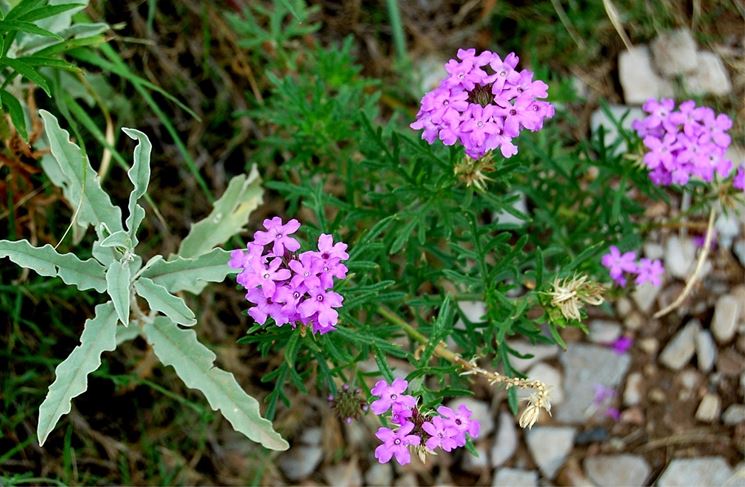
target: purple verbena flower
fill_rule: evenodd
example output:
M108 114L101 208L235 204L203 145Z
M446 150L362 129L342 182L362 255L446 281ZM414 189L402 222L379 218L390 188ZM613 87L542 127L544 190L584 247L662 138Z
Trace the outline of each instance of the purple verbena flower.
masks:
M455 428L458 432L456 439L458 446L463 446L466 442L466 432L473 439L478 437L480 430L480 423L476 420L471 419L472 413L467 406L461 404L458 408L457 412L450 408L445 406L438 407L437 411L443 418L447 424Z
M379 463L388 463L394 457L401 466L410 463L410 457L409 446L416 446L420 444L421 440L420 436L408 434L415 428L413 422L406 422L395 431L381 426L376 433L376 437L383 442L375 450L375 456Z
M621 253L617 246L614 245L610 247L610 251L602 257L601 262L603 266L607 268L612 279L621 286L626 286L626 278L624 277L624 273L637 273L637 266L634 261L636 258L636 252L631 252Z
M637 267L637 276L635 280L636 285L641 285L648 282L657 287L661 286L661 278L664 272L664 268L660 260L652 260L645 258L639 260Z
M633 344L633 338L625 336L622 336L610 343L610 347L616 354L621 355L625 354L630 349Z
M422 423L422 429L431 437L424 443L428 449L433 451L440 446L444 451L449 452L458 447L459 443L458 439L462 434L450 421L446 420L439 416L433 416L430 421Z
M254 236L254 242L261 245L273 244L272 252L274 256L282 257L287 249L290 252L298 250L300 246L299 242L289 236L297 231L300 226L300 222L294 219L290 220L284 225L280 217L274 217L271 219L265 219L263 225L267 231L257 231Z
M742 191L745 191L745 168L742 166L738 166L735 177L733 179L733 187Z
M512 140L524 129L532 131L541 130L544 120L554 116L553 104L539 100L547 97L547 85L539 80L533 80L533 73L526 69L517 72L518 57L512 52L503 59L492 51L483 51L477 55L475 49L458 49L457 59L452 59L444 66L448 75L438 87L423 96L415 122L410 125L415 130L423 130L422 138L432 144L437 137L446 145L462 144L468 156L477 159L498 148L504 157L509 158L518 151Z
M722 178L728 178L732 172L732 162L726 158L726 151L732 140L727 132L732 126L732 120L725 114L716 114L710 107L697 107L694 101L689 100L681 103L676 111L673 99L656 100L651 98L642 107L649 114L643 119L632 121L632 127L642 139L648 151L642 159L649 170L650 179L657 185L686 184L692 178L698 178L706 182L711 182L717 174Z
M380 398L371 404L371 409L374 414L381 415L390 409L396 410L411 409L416 405L416 399L412 396L403 394L408 387L408 383L405 379L397 378L389 385L385 380L379 380L371 390L372 395Z

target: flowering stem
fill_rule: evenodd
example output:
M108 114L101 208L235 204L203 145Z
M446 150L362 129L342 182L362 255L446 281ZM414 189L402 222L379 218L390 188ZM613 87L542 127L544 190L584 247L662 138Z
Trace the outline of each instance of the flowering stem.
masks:
M654 314L654 318L659 318L667 314L680 306L690 293L698 280L704 264L711 248L716 212L713 206L710 211L705 239L704 245L698 259L695 269L688 279L685 287L679 296L670 304L661 310Z
M537 419L540 408L544 408L550 415L549 389L543 382L538 380L509 377L493 371L488 371L478 366L475 359L468 361L464 359L458 354L447 349L445 345L441 343L436 346L433 354L463 369L462 375L479 375L486 378L491 385L502 383L508 389L515 387L534 390L534 394L528 399L530 404L520 417L520 426L530 428ZM389 309L383 306L378 306L377 310L379 314L402 328L408 336L425 345L429 342L427 337Z

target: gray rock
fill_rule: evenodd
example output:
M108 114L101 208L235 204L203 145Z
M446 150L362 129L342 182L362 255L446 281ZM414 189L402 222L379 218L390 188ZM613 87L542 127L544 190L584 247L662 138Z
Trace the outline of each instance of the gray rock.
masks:
M461 398L452 401L446 405L455 411L462 404L466 406L472 413L472 418L480 422L480 429L479 438L485 438L494 430L494 424L493 415L488 404L484 402L470 398Z
M730 249L735 238L739 236L740 232L740 222L734 213L727 214L720 214L716 221L715 227L718 245L722 248Z
M321 443L322 435L322 428L319 427L307 428L301 435L300 441L305 444L311 446L319 445Z
M734 252L741 265L745 265L745 240L739 239L734 242L733 249Z
M373 462L370 468L365 474L365 481L366 485L379 487L387 487L391 485L393 480L393 469L389 463L383 464Z
M572 392L566 396L565 401L557 410L556 419L565 422L583 422L593 413L592 408L596 387L600 385L616 389L630 365L630 358L628 354L618 355L608 348L580 343L570 343L566 352L561 355L560 359L564 369L564 390Z
M650 467L644 458L640 456L628 454L620 454L618 455L600 455L587 457L584 462L584 468L586 473L595 485L604 486L617 485L627 487L643 486L649 476L651 471Z
M745 422L745 405L741 404L733 404L728 407L725 411L722 417L724 424L729 425L736 425Z
M535 471L507 468L503 468L497 470L493 480L492 487L537 487L538 483L538 473Z
M591 342L602 344L607 344L612 342L620 336L622 331L621 325L612 321L602 320L593 320L589 325L589 338Z
M549 387L551 403L556 405L561 404L564 400L564 390L562 386L562 376L561 371L556 368L541 362L536 364L528 371L527 376L532 379L536 379L541 381Z
M280 456L278 460L279 466L281 470L287 478L293 481L298 481L304 479L314 471L322 459L323 453L320 447L316 446L295 446L286 453Z
M725 484L732 474L732 470L723 457L701 457L703 458L685 459L673 459L657 481L657 487L679 487L702 486L720 486Z
M698 51L698 62L695 70L683 78L684 85L689 92L694 95L702 95L709 94L720 96L729 94L732 90L732 86L728 72L720 57L715 53L708 51Z
M673 88L671 83L658 75L653 67L649 48L645 45L640 45L621 53L619 57L619 75L624 94L625 102L629 104L640 104L651 98L669 97L673 95Z
M603 109L596 109L591 116L591 133L595 136L602 125L604 132L604 146L609 147L618 140L621 141L612 153L617 154L626 152L628 148L625 140L620 135L616 124L619 123L625 129L630 131L633 120L644 118L646 114L639 107L632 107L621 105L609 105L610 118Z
M645 317L638 311L634 311L628 315L624 321L624 325L627 329L632 330L638 330L644 326L645 321Z
M323 469L323 474L325 479L330 487L358 487L362 485L362 476L356 461L352 461L348 463L330 466Z
M696 355L699 369L703 372L707 372L711 371L715 362L717 355L717 348L711 333L707 330L700 330L696 338Z
M477 323L483 322L486 314L486 306L484 302L480 301L458 301L458 306L461 311L470 322Z
M689 323L674 336L663 350L659 357L660 361L669 368L675 370L679 370L690 361L695 351L696 343L696 338L701 328L700 322L694 319L688 322Z
M666 32L660 35L652 42L651 47L656 67L662 75L670 77L683 74L695 70L697 66L697 48L696 43L688 29L683 28Z
M623 318L633 311L633 307L631 303L626 297L621 297L616 300L615 306L616 304L616 311L619 317Z
M416 475L410 472L403 475L396 480L394 484L395 487L418 487L418 481Z
M499 417L499 427L491 451L491 461L493 467L499 467L512 457L517 449L518 441L513 415L502 410Z
M718 420L721 410L721 400L718 395L709 393L705 394L700 403L695 414L695 418L699 421L704 422L713 422Z
M665 263L665 270L672 276L679 279L686 279L695 264L695 246L691 239L682 240L673 234L666 242Z
M663 259L665 252L664 248L660 244L652 242L648 242L644 244L644 253L647 258L652 259Z
M522 355L530 354L533 357L524 359L511 356L510 361L512 367L521 372L524 372L537 362L557 356L560 348L557 345L531 344L525 341L512 341L507 344L513 349Z
M636 287L632 294L632 297L640 310L645 313L649 313L651 310L663 286L655 286L650 283L645 283Z
M634 406L639 404L643 396L643 375L639 372L634 372L629 374L627 378L623 396L623 404L627 406Z
M740 313L740 304L737 298L731 295L724 295L717 300L711 326L714 336L719 343L725 343L731 340L734 336L737 330L737 326Z
M483 443L475 444L475 449L479 456L475 456L469 452L464 452L463 461L463 469L474 474L480 474L490 469L490 462L488 452L486 447Z
M553 479L566 460L567 456L573 447L573 443L576 432L575 428L567 427L549 427L539 426L532 429L527 432L526 439L527 444L533 458L540 470L547 479Z

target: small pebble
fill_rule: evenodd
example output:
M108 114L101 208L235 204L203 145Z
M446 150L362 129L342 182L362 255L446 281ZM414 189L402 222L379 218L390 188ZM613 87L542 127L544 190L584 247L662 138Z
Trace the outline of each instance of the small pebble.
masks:
M642 389L643 385L643 377L641 373L637 372L634 372L629 374L627 378L623 396L623 403L627 406L633 406L637 405L641 402L643 393Z
M718 343L725 343L731 340L734 336L736 332L740 313L740 304L737 298L731 295L724 295L717 300L711 326L712 332Z
M706 373L712 370L717 356L717 348L711 333L707 330L700 330L696 339L696 353L698 366L701 371Z
M741 404L733 404L727 408L722 416L722 419L725 425L736 425L745 422L745 405Z
M696 342L696 338L701 327L700 321L694 319L688 322L689 323L674 336L663 350L659 357L661 362L670 369L679 370L689 362L695 353Z
M703 398L697 409L695 416L698 421L705 422L713 422L718 419L721 411L721 400L718 395L707 393Z

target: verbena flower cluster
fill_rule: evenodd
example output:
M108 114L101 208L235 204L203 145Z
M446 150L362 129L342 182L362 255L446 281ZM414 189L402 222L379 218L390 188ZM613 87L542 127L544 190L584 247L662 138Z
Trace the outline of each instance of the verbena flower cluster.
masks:
M715 113L713 109L703 106L697 107L694 101L689 100L681 103L676 110L673 99L650 99L642 107L649 114L646 118L634 121L631 126L643 140L644 145L648 150L642 160L649 170L650 179L657 185L685 184L692 178L696 177L710 183L716 174L725 179L732 173L732 162L726 158L726 151L731 141L728 131L732 126L732 121L727 115ZM735 187L745 190L745 172L739 167L734 182Z
M491 150L498 148L506 159L517 153L517 148L512 141L524 128L535 132L542 128L544 120L553 116L555 111L553 105L538 99L547 97L547 84L539 80L533 80L533 73L528 69L516 70L519 59L513 52L502 59L496 53L484 51L477 55L475 49L458 49L457 59L451 59L445 66L448 75L437 88L429 92L423 97L417 119L410 126L417 130L423 129L422 138L431 144L438 138L446 145L452 145L459 141L471 158L478 159Z
M404 394L408 386L408 381L397 377L390 385L384 380L378 381L370 392L378 398L369 407L378 416L391 412L391 423L398 425L397 429L380 427L375 435L383 443L375 449L375 457L381 463L387 463L394 457L399 464L404 465L410 463L410 454L409 447L425 447L426 451L433 452L438 448L448 452L465 445L468 438L477 438L481 427L478 421L471 419L472 413L465 405L460 405L457 411L444 406L437 407L437 415L422 415L417 406L417 398Z
M635 275L635 285L641 285L648 282L655 286L660 286L664 268L660 260L653 260L645 258L636 259L636 252L631 251L622 253L616 245L610 247L609 252L602 257L601 261L602 265L608 269L611 278L619 285L623 287L627 284L626 275Z
M241 270L237 277L237 282L247 289L246 300L255 305L247 311L258 323L264 324L270 316L278 327L288 323L295 327L298 322L312 327L313 332L324 334L335 329L338 318L337 308L342 307L343 297L333 290L334 280L346 277L347 268L342 262L348 259L347 245L340 242L334 244L332 235L323 234L318 238L318 251L307 251L297 254L301 244L291 236L299 229L301 223L293 219L284 224L278 216L262 222L266 231L257 231L245 250L232 250L229 266Z

